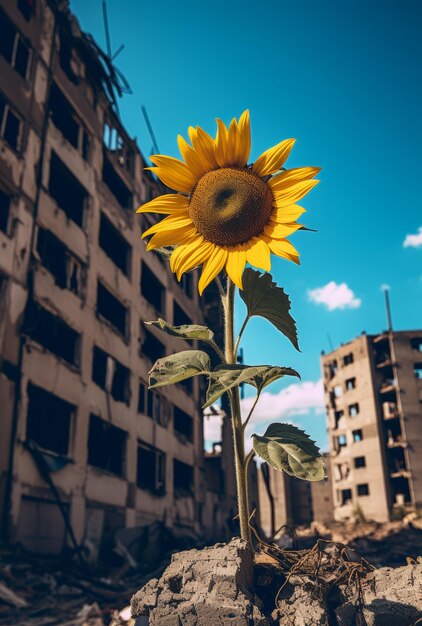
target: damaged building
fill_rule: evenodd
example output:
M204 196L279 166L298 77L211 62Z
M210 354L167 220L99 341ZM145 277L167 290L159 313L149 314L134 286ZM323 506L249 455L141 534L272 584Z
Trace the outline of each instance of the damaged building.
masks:
M420 452L422 441L422 330L395 331L391 330L377 335L362 335L327 354L323 354L322 361L331 456L334 511L335 520L340 521L362 516L369 520L382 522L422 508L422 460Z
M149 172L141 152L120 121L114 98L123 90L109 59L81 29L65 2L51 0L3 0L0 9L0 375L0 504L2 537L36 551L59 553L65 544L86 542L95 555L116 528L142 526L159 520L169 527L201 532L204 501L203 436L199 379L156 391L147 389L147 373L157 358L188 348L188 344L142 323L160 316L175 324L204 322L204 315L197 293L194 272L178 283L159 254L147 253L139 235L151 218L135 216L135 208L163 192Z

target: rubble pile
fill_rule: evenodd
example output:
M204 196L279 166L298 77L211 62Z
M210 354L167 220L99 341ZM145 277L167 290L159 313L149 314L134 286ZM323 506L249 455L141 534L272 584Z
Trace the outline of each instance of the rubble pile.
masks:
M2 553L0 560L0 626L7 626L129 626L130 612L127 606L131 594L146 582L154 573L141 573L126 572L123 576L122 568L118 568L112 575L106 570L94 573L87 568L85 570L72 561L66 562L47 557L31 555L9 551ZM161 573L167 563L163 563L154 575Z
M383 568L377 570L347 547L329 541L319 540L311 550L287 551L277 548L270 550L258 560L246 543L239 539L234 539L228 544L218 544L209 548L178 553L160 578L154 578L133 596L131 604L133 617L147 617L149 626L198 626L208 623L217 626L333 626L352 626L356 624L371 626L413 626L422 616L422 560L395 569Z

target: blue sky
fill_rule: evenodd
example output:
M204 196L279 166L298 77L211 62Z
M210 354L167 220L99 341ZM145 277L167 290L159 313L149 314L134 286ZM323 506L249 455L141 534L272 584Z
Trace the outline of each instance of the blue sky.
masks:
M420 78L422 69L422 3L417 0L364 0L276 1L260 3L236 0L205 2L163 0L159 3L130 0L107 0L113 52L124 42L126 46L115 62L130 83L134 94L125 96L120 105L123 122L147 156L152 147L140 109L142 103L147 109L162 153L177 156L176 134L184 134L191 123L214 133L216 116L228 122L248 107L252 113L252 161L265 149L288 137L298 138L287 166L321 165L320 184L301 203L307 209L306 224L318 233L299 232L291 238L301 254L301 267L274 258L272 274L292 299L292 312L297 321L302 353L298 353L264 321L254 320L243 339L246 362L288 365L298 369L305 384L266 398L257 410L260 433L269 417L268 407L279 406L279 414L270 418L288 419L304 427L326 447L325 416L317 408L321 350L329 350L328 334L334 347L363 332L376 333L386 326L381 284L389 284L395 329L422 328L422 231L417 231L422 225L422 90ZM93 34L103 48L105 41L100 0L72 0L71 5L83 29ZM274 395L292 383L282 382L270 388ZM313 294L327 304L311 301L310 290ZM296 400L299 414L290 407ZM326 308L343 302L343 308Z

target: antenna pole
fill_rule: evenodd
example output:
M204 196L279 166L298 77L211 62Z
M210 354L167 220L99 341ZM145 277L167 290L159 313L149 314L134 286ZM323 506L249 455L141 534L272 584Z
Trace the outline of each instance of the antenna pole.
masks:
M389 332L392 332L393 329L392 324L391 310L390 306L389 291L388 287L384 287L385 304L387 317L388 329Z
M141 107L145 122L151 139L153 144L153 147L157 154L160 153L160 152L156 138L151 124L145 107L144 105L141 105Z
M102 0L103 19L104 23L105 34L106 42L107 54L110 59L111 57L111 45L109 29L106 0Z

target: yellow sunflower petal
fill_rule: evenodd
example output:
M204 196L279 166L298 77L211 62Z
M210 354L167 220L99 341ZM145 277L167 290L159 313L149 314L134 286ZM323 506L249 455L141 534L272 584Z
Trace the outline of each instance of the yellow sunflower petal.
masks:
M239 138L238 157L239 155L239 167L244 167L247 163L250 156L251 144L250 117L249 110L245 110L240 117L238 124Z
M228 248L228 255L226 265L226 270L228 275L233 282L239 289L243 289L242 279L242 275L246 264L246 251L240 246L236 246L232 248Z
M282 239L292 234L301 228L301 224L294 223L290 224L281 224L275 223L270 221L264 228L264 233L268 236L272 238L278 239Z
M217 131L215 143L215 155L217 163L220 167L226 167L228 164L228 155L227 151L228 137L228 131L224 123L219 119L217 119Z
M206 172L210 169L205 165L200 157L196 152L185 140L181 135L178 135L177 142L178 140L178 145L181 155L189 169L198 181Z
M273 204L274 208L270 217L271 221L282 224L287 223L287 224L296 221L306 210L298 205L293 204L291 205L279 208L277 207L276 203Z
M252 239L252 242L247 248L245 244L246 258L247 262L254 266L264 270L264 271L268 271L271 269L271 265L270 250L266 242L256 237Z
M292 244L286 239L280 240L272 240L270 239L267 243L272 253L278 256L285 258L294 262L300 264L299 258L299 254Z
M261 154L261 155L253 165L252 169L258 176L264 176L272 174L278 171L283 166L291 151L295 142L295 139L288 139L283 141Z
M176 212L187 211L189 208L189 200L184 196L176 194L166 194L158 197L142 205L137 209L136 213L143 213L147 212L163 214L173 214Z
M208 259L203 266L201 276L198 283L199 294L201 295L206 287L220 272L223 268L226 262L228 254L227 249L218 246L214 246L214 249Z
M215 245L202 239L202 236L185 245L178 246L173 253L169 263L172 271L176 273L177 280L180 280L183 273L191 270L205 262L209 257Z
M166 232L183 227L188 226L193 226L192 220L188 214L184 214L182 215L171 215L161 220L157 223L152 226L142 234L142 239L155 233L160 232Z
M206 132L198 126L197 128L189 127L189 136L193 147L207 171L218 167L218 165L215 154L215 143L213 138Z
M274 200L278 208L290 205L300 200L312 189L319 183L319 180L309 180L305 181L302 181L288 187L285 190L273 192Z
M162 182L170 188L180 192L190 193L198 179L194 175L189 169L185 163L178 159L163 155L154 155L149 158L157 167L146 168L154 172Z
M199 235L195 227L183 226L172 230L160 231L153 235L147 245L147 251L160 247L183 244L187 243Z
M267 184L269 185L273 192L286 189L289 186L298 182L311 179L321 171L321 168L317 167L304 167L300 168L295 168L285 171L270 179Z
M240 156L238 153L238 146L240 146L240 140L238 128L236 119L234 117L230 124L228 132L227 141L227 165L235 167L240 166Z

